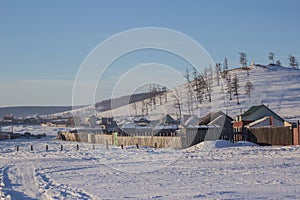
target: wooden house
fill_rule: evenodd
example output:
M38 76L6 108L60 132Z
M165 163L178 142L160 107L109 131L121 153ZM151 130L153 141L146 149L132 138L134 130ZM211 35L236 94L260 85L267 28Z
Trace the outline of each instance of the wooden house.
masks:
M239 116L236 117L234 122L233 123L233 127L235 132L242 132L244 127L249 127L247 128L254 127L277 126L284 126L285 122L285 120L278 115L265 105L260 105L258 106L253 106L249 109L243 114Z
M292 145L298 143L295 139L299 138L298 136L298 132L293 133L293 128L290 123L285 122L285 120L278 115L265 105L260 105L258 106L253 106L243 114L237 117L233 123L234 133L234 140L237 141L241 140L245 140L256 143L262 145Z

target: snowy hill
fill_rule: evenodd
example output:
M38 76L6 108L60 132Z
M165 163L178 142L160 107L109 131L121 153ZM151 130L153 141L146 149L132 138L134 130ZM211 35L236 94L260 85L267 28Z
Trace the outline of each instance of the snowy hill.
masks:
M250 65L247 70L240 68L228 71L228 74L231 78L231 83L233 78L236 75L238 79L238 90L239 104L237 104L236 96L232 93L232 100L230 100L230 95L228 92L228 80L221 78L219 86L218 86L215 72L213 72L213 77L211 87L211 102L208 101L208 97L206 96L201 104L197 100L192 87L187 84L179 86L172 91L166 93L167 101L161 100L162 96L157 96L155 106L154 104L148 105L148 113L145 113L145 104L151 100L137 102L135 105L131 104L109 111L98 113L100 117L112 116L118 118L133 116L138 115L138 116L145 115L151 119L156 118L165 114L170 114L176 117L180 116L180 112L177 105L180 104L181 112L181 116L188 115L197 115L198 117L202 117L213 111L222 111L233 117L243 112L254 105L264 104L270 107L275 112L284 118L290 120L300 119L300 89L299 85L300 75L300 70L277 66ZM251 82L253 86L250 97L246 94L245 88L247 81Z

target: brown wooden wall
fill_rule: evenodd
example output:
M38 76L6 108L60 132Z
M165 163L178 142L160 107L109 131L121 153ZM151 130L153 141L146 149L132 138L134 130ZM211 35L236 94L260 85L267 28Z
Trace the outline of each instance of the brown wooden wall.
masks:
M247 136L247 140L251 142L264 145L293 145L294 143L294 136L293 129L290 127L264 127L260 128L252 128L248 129Z

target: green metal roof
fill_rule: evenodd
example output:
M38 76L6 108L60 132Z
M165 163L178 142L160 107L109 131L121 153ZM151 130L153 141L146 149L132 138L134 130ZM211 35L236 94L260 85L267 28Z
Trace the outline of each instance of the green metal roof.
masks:
M240 116L242 116L242 120L249 120L250 118L254 118L258 117L255 115L260 115L258 114L260 109L263 108L267 109L270 113L272 113L274 117L281 121L284 121L284 119L282 118L274 112L269 108L263 104L258 106L253 106L249 109L243 114ZM268 115L263 116L265 117ZM257 120L256 118L255 120Z
M247 110L244 114L240 115L242 116L242 119L246 119L246 118L254 113L260 109L260 108L265 107L267 106L263 105L260 105L258 106L253 106Z

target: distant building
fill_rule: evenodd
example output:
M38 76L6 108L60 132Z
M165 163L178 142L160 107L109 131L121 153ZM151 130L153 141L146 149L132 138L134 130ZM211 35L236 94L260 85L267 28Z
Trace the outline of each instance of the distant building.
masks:
M140 126L148 126L149 125L151 121L143 117L140 118L136 119L135 118L134 123L135 123Z
M12 115L7 115L9 116L4 116L3 119L4 124L5 123L9 123L13 122L14 118L14 116Z
M276 126L284 126L285 124L285 120L278 115L265 105L261 105L257 106L253 106L249 109L243 114L239 116L236 116L235 120L233 123L233 127L235 132L242 132L244 127L245 128L257 127Z
M99 118L94 115L92 115L88 120L89 127L93 128L97 126L97 122L99 121Z

